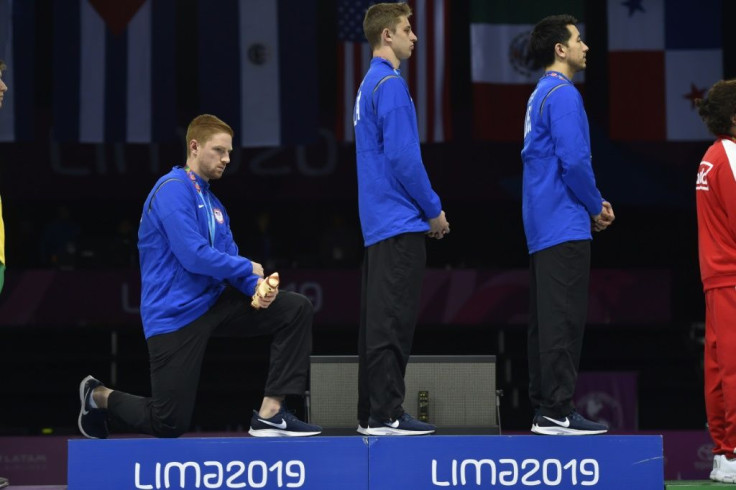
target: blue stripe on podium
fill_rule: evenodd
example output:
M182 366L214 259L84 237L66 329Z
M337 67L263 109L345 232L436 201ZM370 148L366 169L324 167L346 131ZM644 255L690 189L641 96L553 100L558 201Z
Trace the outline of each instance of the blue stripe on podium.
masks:
M664 485L662 436L643 436L546 437L542 436L466 436L273 438L215 438L70 440L68 450L68 490L95 490L237 488L296 488L320 490L413 490L447 488L530 488L644 490L661 489Z

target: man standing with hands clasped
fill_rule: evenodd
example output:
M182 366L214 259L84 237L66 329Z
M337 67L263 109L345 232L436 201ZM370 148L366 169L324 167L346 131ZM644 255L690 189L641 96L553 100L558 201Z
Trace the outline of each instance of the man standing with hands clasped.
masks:
M359 335L359 370L358 433L370 435L420 435L434 432L435 426L415 419L404 410L405 385L404 377L412 346L426 261L425 235L440 240L450 231L439 197L432 188L421 157L415 108L406 83L399 73L399 64L410 57L417 41L410 24L411 8L405 3L379 3L370 7L365 14L363 25L364 33L372 48L373 58L357 94L354 110L354 123L357 159L359 213L365 248L362 270L362 290Z
M576 411L573 402L587 314L592 231L603 231L614 221L613 209L597 189L592 167L589 129L581 95L572 83L574 74L585 69L588 47L582 40L573 15L554 15L541 20L531 34L530 53L537 67L544 67L544 72L528 102L524 124L522 213L530 260L530 303L528 337L529 397L535 412L531 430L536 433L550 435L580 435L605 433L609 427L586 419Z

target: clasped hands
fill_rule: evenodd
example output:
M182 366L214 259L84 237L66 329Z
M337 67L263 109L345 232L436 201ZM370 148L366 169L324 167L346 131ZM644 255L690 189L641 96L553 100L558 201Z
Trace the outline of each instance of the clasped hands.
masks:
M450 227L449 223L446 218L444 210L436 217L429 220L430 230L426 233L429 237L437 239L441 239L450 232Z
M610 226L615 219L615 216L613 211L612 206L609 201L603 201L602 205L603 205L601 213L591 218L591 227L593 231L598 232L605 230L609 226Z

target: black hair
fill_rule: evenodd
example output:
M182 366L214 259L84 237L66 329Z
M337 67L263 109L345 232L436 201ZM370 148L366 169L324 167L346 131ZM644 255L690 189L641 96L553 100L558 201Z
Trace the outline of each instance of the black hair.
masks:
M529 45L529 52L532 63L535 69L545 67L551 65L555 60L555 47L557 43L567 43L571 37L571 33L567 26L577 24L578 20L574 16L566 14L547 16L537 23L532 32Z

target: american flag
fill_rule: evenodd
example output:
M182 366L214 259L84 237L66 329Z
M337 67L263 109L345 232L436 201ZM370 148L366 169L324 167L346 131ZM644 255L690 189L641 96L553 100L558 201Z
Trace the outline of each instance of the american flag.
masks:
M414 14L409 19L418 38L417 46L410 59L402 62L400 69L409 86L417 111L420 141L430 143L451 140L451 130L449 84L449 65L445 62L449 51L449 0L411 0L407 2L411 7ZM367 8L376 1L368 0L337 0L338 50L337 58L338 76L336 137L340 141L354 142L352 115L357 90L369 66L372 55L369 45L363 34L362 22Z

